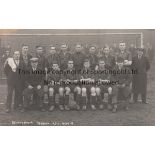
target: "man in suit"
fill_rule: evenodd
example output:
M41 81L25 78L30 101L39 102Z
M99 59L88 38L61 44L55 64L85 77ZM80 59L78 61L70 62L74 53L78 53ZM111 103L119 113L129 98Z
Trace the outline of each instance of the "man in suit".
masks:
M24 79L25 84L25 88L23 92L24 99L22 112L23 112L29 108L30 104L31 101L32 103L33 104L37 104L37 105L41 111L45 111L44 105L43 102L43 87L44 81L45 69L44 71L40 65L39 67L38 61L39 59L35 57L30 59L31 63L31 66L27 67L25 75L25 81Z
M150 64L148 59L144 54L145 50L141 48L138 48L137 51L137 56L133 58L131 67L133 70L137 70L137 74L133 74L132 86L133 96L134 103L137 103L138 95L140 94L142 99L142 103L146 104L148 102L146 102L147 86L147 72L150 68Z
M7 77L7 88L8 92L7 93L6 110L7 113L11 111L11 107L12 101L13 91L15 91L14 102L14 108L15 110L20 107L19 106L21 103L22 105L22 80L23 82L22 77L23 77L20 73L19 71L21 67L20 54L20 52L19 51L15 51L13 55L13 58L8 58L6 61L4 65L4 71Z

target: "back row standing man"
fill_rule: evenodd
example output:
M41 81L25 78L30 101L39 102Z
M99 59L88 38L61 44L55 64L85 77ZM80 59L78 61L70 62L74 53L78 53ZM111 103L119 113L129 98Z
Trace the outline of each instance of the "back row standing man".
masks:
M117 61L118 56L120 59L120 57L123 58L124 62L124 65L129 66L132 64L132 54L128 51L127 51L126 47L126 43L123 41L122 40L119 44L119 50L115 55L116 63Z

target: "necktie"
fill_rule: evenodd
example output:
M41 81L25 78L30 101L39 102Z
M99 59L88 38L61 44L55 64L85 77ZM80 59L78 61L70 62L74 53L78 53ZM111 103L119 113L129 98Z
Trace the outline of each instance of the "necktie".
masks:
M16 60L16 65L19 66L19 60Z

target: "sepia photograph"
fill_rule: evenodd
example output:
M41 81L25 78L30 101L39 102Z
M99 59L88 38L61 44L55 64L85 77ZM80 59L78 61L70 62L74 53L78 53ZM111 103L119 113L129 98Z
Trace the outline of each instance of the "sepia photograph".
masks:
M36 154L39 155L62 154L73 155L79 155L83 154L87 155L130 155L134 154L147 155L154 155L155 123L155 33L154 10L154 0L141 1L129 0L125 1L121 0L94 0L90 1L86 0L80 0L76 1L68 0L46 0L34 1L6 0L1 2L0 17L0 113L0 154L7 155L13 154L20 155Z
M155 29L63 29L9 29L11 30L0 29L0 61L1 65L0 76L0 126L41 126L122 126L136 126L155 125L155 107L154 105L155 99L154 95L155 91L155 82L154 71L155 65L153 61L154 57L154 51Z

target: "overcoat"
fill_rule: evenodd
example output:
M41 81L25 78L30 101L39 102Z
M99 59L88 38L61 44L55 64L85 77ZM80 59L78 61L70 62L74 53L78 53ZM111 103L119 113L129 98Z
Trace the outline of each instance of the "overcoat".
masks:
M146 93L147 85L147 72L150 68L150 64L147 57L143 56L142 55L141 59L138 59L138 56L137 56L133 58L131 68L134 70L136 70L136 74L133 74L132 83L132 89L133 93Z

